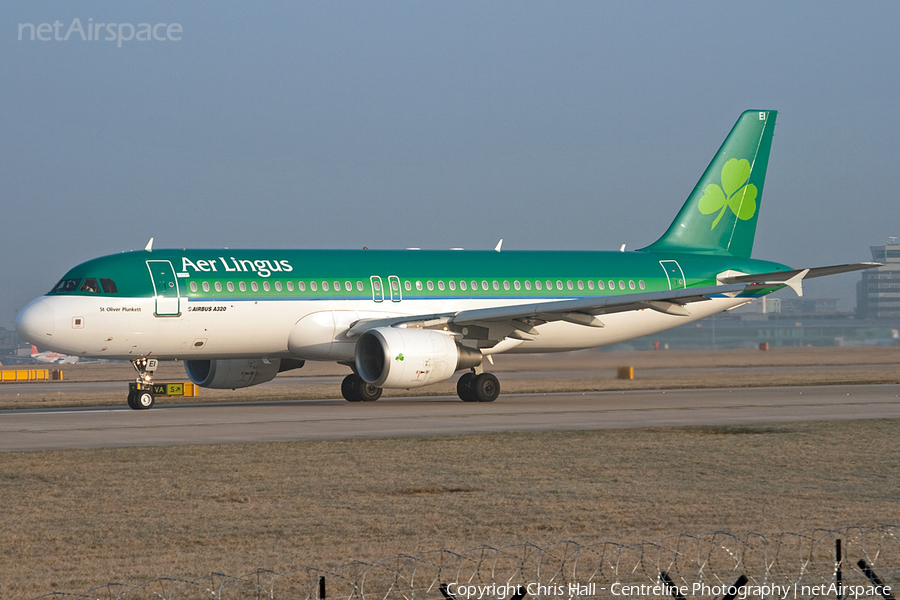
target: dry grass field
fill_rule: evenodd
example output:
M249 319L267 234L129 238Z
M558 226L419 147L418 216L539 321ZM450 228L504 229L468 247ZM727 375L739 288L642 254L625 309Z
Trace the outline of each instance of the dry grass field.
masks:
M900 522L896 483L900 475L900 456L896 451L896 421L857 421L752 427L730 427L437 437L220 446L152 448L4 454L0 469L0 540L0 598L31 598L47 592L79 592L110 581L137 583L161 576L193 578L212 572L242 574L260 567L283 570L309 565L325 569L355 560L374 561L401 553L416 553L444 547L458 551L484 544L499 546L525 542L540 544L563 540L640 542L678 533L705 533L716 530L773 532Z
M162 576L193 578L215 571L237 575L262 567L282 571L309 565L327 569L355 560L371 562L401 553L415 554L443 547L458 551L477 546L564 541L633 543L679 533L702 534L713 530L774 532L900 522L900 454L896 453L898 424L891 419L846 422L485 435L207 446L4 453L0 464L0 598L31 598L51 592L80 592L111 581L137 583ZM550 360L543 356L498 357L496 369L506 389L545 389L688 386L718 386L899 381L900 348L861 348L682 353L580 353ZM297 386L272 385L235 392L201 391L201 399L296 398L321 388L340 394L335 384L309 384L296 376ZM130 365L66 367L73 377L128 380ZM615 380L615 368L627 363L636 367L636 381ZM343 369L323 366L296 373L318 376L344 373ZM50 397L17 406L48 405L62 400ZM110 392L109 404L122 402L118 394ZM528 368L546 371L528 377Z

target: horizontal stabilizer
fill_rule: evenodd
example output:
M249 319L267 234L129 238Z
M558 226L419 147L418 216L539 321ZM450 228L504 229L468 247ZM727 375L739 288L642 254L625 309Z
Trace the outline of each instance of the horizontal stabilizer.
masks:
M807 279L878 267L882 266L882 263L867 262L863 263L857 263L781 271L765 273L719 276L718 281L724 284L736 284L741 283L750 284L757 288L768 287L775 285L786 285L795 291L798 296L802 296L802 280Z

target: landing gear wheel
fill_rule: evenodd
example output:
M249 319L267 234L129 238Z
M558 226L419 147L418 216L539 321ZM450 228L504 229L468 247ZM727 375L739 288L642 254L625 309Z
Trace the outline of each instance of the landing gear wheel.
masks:
M146 410L151 408L155 402L155 397L151 391L144 390L140 390L135 392L133 401L134 407L139 410Z
M358 402L363 400L360 394L360 384L363 383L361 378L355 374L350 374L343 379L341 386L341 391L343 398L349 402Z
M474 386L476 376L474 373L468 372L460 377L457 383L457 393L460 399L465 402L475 402L479 400L475 397Z
M341 387L342 396L348 401L353 402L365 401L369 402L378 400L382 394L383 389L367 383L356 373L348 375L342 382Z
M136 410L140 410L135 401L137 390L133 391L130 391L128 395L127 402L130 409Z
M358 388L359 396L362 401L369 402L377 401L382 396L382 388L369 384L361 380Z
M483 373L475 377L473 389L475 399L480 402L493 402L499 396L500 390L500 385L498 379L492 373Z

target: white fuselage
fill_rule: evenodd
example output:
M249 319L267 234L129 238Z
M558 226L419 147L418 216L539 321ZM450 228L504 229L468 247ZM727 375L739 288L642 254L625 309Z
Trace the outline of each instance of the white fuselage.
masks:
M368 300L201 300L181 298L178 316L156 316L154 298L123 298L49 295L36 299L26 309L30 322L21 325L27 328L32 339L40 339L41 345L58 352L85 357L132 360L137 357L150 355L163 360L175 360L269 357L293 357L306 360L349 361L353 359L355 340L347 337L347 330L358 320L422 314L449 313L471 309L534 302L534 298L511 300L406 300L396 303L378 303ZM689 316L670 315L647 309L601 315L603 327L594 327L558 321L538 325L532 340L501 346L504 352L550 352L575 350L609 344L660 331L697 320L747 302L746 298L715 298L707 301L691 303Z

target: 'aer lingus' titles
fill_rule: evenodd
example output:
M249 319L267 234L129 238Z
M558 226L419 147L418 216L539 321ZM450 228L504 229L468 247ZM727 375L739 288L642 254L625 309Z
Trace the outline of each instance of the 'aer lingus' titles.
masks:
M271 276L273 272L290 272L294 269L288 260L254 260L219 257L212 260L199 260L193 261L187 257L182 257L182 273L215 272L254 272L260 277L267 278Z

